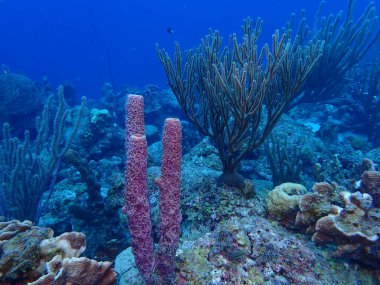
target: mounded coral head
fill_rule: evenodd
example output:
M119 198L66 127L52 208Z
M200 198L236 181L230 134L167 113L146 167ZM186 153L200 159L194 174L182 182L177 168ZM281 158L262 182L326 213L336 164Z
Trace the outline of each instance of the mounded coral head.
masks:
M40 100L39 96L38 91L35 84L32 80L25 76L19 74L11 73L6 73L1 75L0 76L0 100L2 103L0 106L0 118L3 118L11 113L18 116L22 115L26 115L36 110L40 107Z
M266 199L267 209L271 217L277 220L282 220L289 216L294 216L298 209L298 205L302 195L306 194L307 192L306 188L303 185L294 183L283 183L272 190L268 195Z

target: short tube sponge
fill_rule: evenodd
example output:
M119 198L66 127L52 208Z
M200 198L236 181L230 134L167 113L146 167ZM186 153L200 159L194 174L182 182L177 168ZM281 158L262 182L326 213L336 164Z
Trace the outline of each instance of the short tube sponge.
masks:
M160 230L159 251L157 255L157 268L161 277L167 280L164 284L175 284L175 274L174 259L178 245L180 234L181 213L180 212L180 181L182 154L182 129L180 120L173 118L167 118L165 121L163 139L162 145L163 151L162 159L161 176L155 180L156 185L160 188Z
M129 142L131 135L145 135L144 111L144 100L143 96L131 94L127 96L127 100L125 108L126 112L126 118L125 122L126 130L126 148L128 149Z

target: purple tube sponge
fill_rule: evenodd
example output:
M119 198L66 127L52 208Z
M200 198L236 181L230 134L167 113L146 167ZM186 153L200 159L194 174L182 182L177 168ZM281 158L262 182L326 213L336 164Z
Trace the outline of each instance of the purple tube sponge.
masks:
M123 209L128 218L128 225L132 241L132 251L134 255L136 265L147 284L151 283L153 276L163 284L175 284L175 273L174 258L179 243L181 218L180 207L180 180L182 149L182 130L180 120L172 118L165 119L161 176L155 181L160 189L160 226L159 249L155 256L154 252L147 184L147 144L144 132L144 106L143 97L139 95L129 95L126 104L126 146L127 158L125 179L126 183L125 191L126 205ZM159 272L154 272L156 267Z
M126 204L122 211L127 214L128 220L128 225L132 240L132 251L134 255L136 265L145 281L149 281L153 270L154 260L154 248L151 230L150 210L148 198L147 179L147 144L145 135L131 135L129 139L128 154L125 177L126 181L125 194Z
M136 265L144 279L147 281L151 278L154 264L154 248L151 230L150 210L148 197L147 180L147 145L144 127L144 98L139 95L131 95L127 96L126 109L126 152L127 158L125 178L126 185L125 191L126 204L122 211L127 214L128 220L128 226L132 241L132 251L134 255Z
M162 148L163 148L161 176L155 180L156 185L160 188L160 228L159 251L157 255L157 266L160 276L173 280L175 279L174 264L174 258L178 245L180 234L181 213L180 212L180 177L181 169L182 147L182 130L180 120L173 118L169 118L165 120Z
M128 148L130 137L132 135L145 135L144 112L144 98L140 95L136 95L130 94L127 96L126 107L125 105L126 115L125 125L126 127L126 147Z

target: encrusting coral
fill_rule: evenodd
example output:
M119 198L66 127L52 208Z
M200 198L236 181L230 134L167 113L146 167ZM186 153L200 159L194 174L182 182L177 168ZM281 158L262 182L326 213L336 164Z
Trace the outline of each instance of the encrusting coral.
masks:
M40 249L42 254L46 256L51 255L51 254L55 255L58 250L60 254L63 258L67 257L79 257L83 253L86 248L86 238L84 234L77 232L72 232L68 233L66 232L57 237L44 240L40 244Z
M335 206L329 215L318 220L316 224L316 232L311 239L318 244L334 244L338 245L337 249L334 255L338 257L350 258L372 267L380 268L380 240L379 236L380 230L380 209L372 207L372 198L369 194L357 192L353 193L342 191L341 196L345 206L343 208Z
M95 284L102 285L115 284L116 280L116 274L111 266L112 262L101 262L78 256L86 249L86 239L84 234L76 232L65 233L57 237L53 237L53 230L35 226L29 221L21 222L17 220L6 222L0 222L0 244L1 250L0 273L0 284L25 284L38 285L47 284L52 285L75 284Z
M314 226L318 219L328 214L333 206L333 203L339 203L339 194L338 196L339 186L335 183L321 182L319 183L315 183L312 188L313 192L302 196L299 202L299 210L296 217L295 223L297 227L303 228L307 228L306 231L309 232L314 232Z
M53 285L76 284L95 284L100 285L115 284L116 276L111 266L112 262L99 262L83 257L62 258L57 256L47 264L48 274L43 276L34 282L30 283L30 285L42 285L46 284Z
M34 227L30 221L21 222L16 220L5 222L0 222L0 251L1 255L0 264L0 283L5 282L28 281L37 279L41 274L39 268L40 260L42 260L39 250L39 245L42 240L52 237L53 233L52 229Z
M2 245L5 241L10 239L14 236L21 232L23 232L31 228L33 223L27 220L23 222L21 222L17 220L12 220L14 221L4 222L0 223L0 245Z
M374 206L376 207L380 207L380 172L378 171L365 171L362 176L361 185L361 190L363 193L367 193L371 195L373 199Z

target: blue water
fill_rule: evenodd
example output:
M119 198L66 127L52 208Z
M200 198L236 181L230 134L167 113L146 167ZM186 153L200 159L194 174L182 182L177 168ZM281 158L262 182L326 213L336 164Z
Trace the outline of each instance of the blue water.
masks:
M239 32L243 19L249 16L253 18L262 17L264 21L264 30L261 38L262 42L270 42L273 31L277 28L281 28L293 12L299 13L300 9L306 9L309 21L312 22L320 0L288 0L280 1L272 0L260 1L254 0L196 1L138 1L116 0L109 1L73 0L58 1L44 0L1 0L0 5L0 64L5 64L14 72L24 74L37 81L46 76L54 86L68 80L74 84L80 96L97 97L101 95L101 87L104 82L114 82L117 88L124 84L141 88L148 84L155 84L165 88L166 84L165 75L156 55L155 44L159 43L161 47L172 50L176 40L185 48L190 48L198 45L201 37L207 34L209 28L218 29L226 39L228 34ZM334 13L346 6L347 1L335 1L327 1L325 12ZM359 0L358 4L362 9L369 1ZM170 27L175 32L171 34L166 30Z

